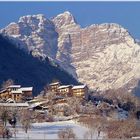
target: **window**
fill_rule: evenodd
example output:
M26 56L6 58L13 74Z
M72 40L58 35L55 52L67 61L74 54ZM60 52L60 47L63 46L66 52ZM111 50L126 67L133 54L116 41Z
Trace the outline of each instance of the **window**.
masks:
M16 100L16 95L14 95L14 100Z

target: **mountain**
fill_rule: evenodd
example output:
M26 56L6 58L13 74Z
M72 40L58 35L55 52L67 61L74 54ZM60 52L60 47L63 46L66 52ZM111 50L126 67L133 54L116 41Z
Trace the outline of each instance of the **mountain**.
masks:
M18 48L14 45L6 38L0 35L0 84L8 79L12 79L14 80L16 84L20 84L23 86L33 86L34 88L34 95L39 93L43 88L46 84L52 82L52 80L56 79L60 81L64 84L77 84L77 81L71 76L66 72L61 69L56 65L52 65L47 58L45 60L41 60L32 56L33 55L28 54L24 51Z
M47 56L52 61L59 64L60 66L75 78L81 82L86 83L89 87L93 89L98 88L104 90L111 88L127 87L130 89L134 88L138 82L140 78L140 47L127 30L120 25L114 23L94 24L88 27L82 28L77 24L76 20L70 12L66 11L67 12L62 13L51 19L47 19L43 14L35 15L30 15L21 17L17 23L12 23L8 25L8 26L1 30L1 33L6 36L11 40L17 44L20 48L24 48L26 51L31 52L33 56L41 56L44 58Z

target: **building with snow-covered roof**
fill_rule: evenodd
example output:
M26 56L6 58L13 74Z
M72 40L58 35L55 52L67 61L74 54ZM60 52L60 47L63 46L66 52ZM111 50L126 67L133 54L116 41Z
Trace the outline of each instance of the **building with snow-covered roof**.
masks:
M54 82L48 85L52 86L55 85L60 85L60 83L58 82Z
M50 84L49 85L49 90L51 90L53 92L57 92L58 90L59 85L60 87L60 82L54 82Z
M32 95L33 87L22 87L21 89L24 96L24 100L28 100L32 99Z
M29 104L27 103L0 103L0 106L5 107L29 107Z
M58 89L58 93L63 96L72 96L72 85L61 85L63 86L59 86Z
M24 91L32 91L33 89L33 87L22 87L21 90Z
M5 89L0 92L0 98L5 101L7 101L7 99L11 98L13 100L17 102L20 102L22 97L22 93L21 88L20 90L21 85L11 85L9 86Z
M55 92L59 95L67 97L74 96L81 97L86 96L84 95L88 92L88 88L86 84L73 86L74 85L60 85L60 83L58 82L53 83L49 84L49 90L53 92Z
M83 85L77 85L72 87L72 90L73 96L80 97L84 97L85 95L88 91L88 89L86 85L85 84Z
M11 85L6 88L20 88L22 86L20 85Z
M23 100L27 100L28 98L32 98L32 93L33 87L21 87L21 85L11 85L9 86L5 89L1 91L0 92L0 98L4 101L8 101L6 100L10 98L16 102L22 102Z

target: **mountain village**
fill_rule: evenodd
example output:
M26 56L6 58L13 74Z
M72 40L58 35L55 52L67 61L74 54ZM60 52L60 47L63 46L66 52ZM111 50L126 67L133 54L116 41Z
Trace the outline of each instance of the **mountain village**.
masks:
M44 99L42 98L41 100L40 95L36 97L33 97L32 93L33 89L33 87L21 87L21 85L10 85L5 89L1 91L0 92L1 106L5 106L4 105L8 106L8 103L10 107L13 104L18 107L18 106L22 106L22 105L27 107L29 106L31 108L36 108L40 107L42 110L43 108ZM70 85L60 85L60 82L50 83L47 90L50 92L51 92L52 96L54 96L53 100L57 100L58 104L60 102L61 104L62 100L65 102L65 98L75 97L83 99L86 94L88 93L88 89L86 85L78 85L74 86ZM47 103L47 100L44 102ZM54 93L55 95L55 96L53 95ZM44 95L43 95L44 97L46 96ZM45 94L47 94L46 92Z
M47 97L48 95L46 94L51 94L49 95L53 97L52 98L51 100L55 100L56 101L54 104L59 104L66 102L65 98L66 99L68 98L75 97L80 99L84 99L85 96L88 92L88 87L85 85L75 85L77 86L69 85L61 85L60 82L54 82L47 85L47 86L43 94L44 95L39 95L35 97L34 98L32 93L33 91L33 87L23 87L20 85L11 85L0 91L0 106L5 106L9 107L13 106L18 107L25 107L34 109L45 110L49 103L49 101ZM47 108L46 111L50 109L48 108ZM42 106L45 104L47 106ZM43 96L43 98L39 97L42 96Z
M91 118L91 116L94 118L99 118L97 117L102 116L110 120L126 120L129 116L129 108L132 104L126 104L123 106L114 103L115 101L112 102L112 100L107 98L103 98L95 93L98 91L91 92L85 84L77 85L62 85L60 82L56 81L46 85L39 95L33 97L33 87L23 87L20 85L14 85L16 84L9 85L0 91L0 99L1 119L1 126L5 125L4 126L4 132L3 137L12 137L8 128L8 121L15 129L16 125L16 122L20 122L22 124L26 134L29 128L30 130L30 123L59 122L63 121L76 120L81 120L85 118ZM139 110L137 113L138 120L140 117ZM8 130L8 136L5 134ZM5 118L2 118L3 114ZM100 130L97 131L100 133ZM98 137L105 136L103 135Z

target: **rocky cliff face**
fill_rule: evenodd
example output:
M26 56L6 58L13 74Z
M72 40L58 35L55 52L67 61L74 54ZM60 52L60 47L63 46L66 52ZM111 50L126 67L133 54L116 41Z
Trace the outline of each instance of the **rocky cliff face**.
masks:
M56 31L55 33L55 27L53 23L49 20L45 18L42 14L38 14L40 15L35 15L31 16L31 15L21 17L18 22L19 23L13 23L9 24L6 28L2 30L2 34L3 33L7 35L20 47L33 52L31 53L35 56L41 56L46 57L44 56L49 56L53 59L57 50L57 41L58 35Z
M31 53L36 56L48 56L76 78L81 82L87 83L90 88L108 89L109 88L118 88L127 85L133 80L137 81L140 77L140 47L134 40L130 35L128 31L119 25L114 23L108 23L97 25L92 25L85 28L81 28L76 22L72 14L68 12L64 12L51 20L47 19L42 15L38 15L28 16L21 17L18 23L12 23L0 31L4 34L9 36L13 40L21 47L33 52Z

